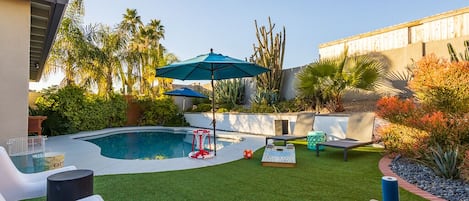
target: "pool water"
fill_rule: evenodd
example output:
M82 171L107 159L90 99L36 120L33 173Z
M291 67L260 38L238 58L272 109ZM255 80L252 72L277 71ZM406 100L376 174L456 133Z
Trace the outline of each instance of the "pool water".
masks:
M172 158L188 157L188 155L192 150L192 134L180 134L169 132L131 132L127 133L120 133L92 139L85 140L95 144L101 148L101 155L111 158L122 159L156 160ZM223 147L232 144L232 140L217 138L217 147ZM213 144L213 137L210 142ZM208 143L208 138L206 143Z

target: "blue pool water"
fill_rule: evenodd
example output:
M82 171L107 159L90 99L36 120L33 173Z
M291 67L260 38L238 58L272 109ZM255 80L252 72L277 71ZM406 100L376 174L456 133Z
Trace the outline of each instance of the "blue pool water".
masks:
M120 133L97 138L85 140L98 145L101 149L101 155L111 158L122 159L156 160L172 158L188 157L188 155L192 150L192 134L180 134L169 132L161 132L136 132ZM233 141L229 139L217 138L217 145L227 146L233 143ZM213 137L210 142L213 144Z

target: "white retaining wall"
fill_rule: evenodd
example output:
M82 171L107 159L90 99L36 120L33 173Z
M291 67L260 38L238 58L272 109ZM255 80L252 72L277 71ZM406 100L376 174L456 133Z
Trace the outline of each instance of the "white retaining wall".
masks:
M275 136L274 124L274 120L289 120L288 129L290 135L295 127L297 113L267 113L255 114L241 113L237 114L233 113L216 113L216 126L217 130L231 131L271 136ZM347 126L348 116L344 115L318 115L315 117L314 130L320 130L326 132L329 136L333 136L339 138L345 138L345 135ZM196 127L211 129L212 113L186 113L185 116L186 120L191 126Z

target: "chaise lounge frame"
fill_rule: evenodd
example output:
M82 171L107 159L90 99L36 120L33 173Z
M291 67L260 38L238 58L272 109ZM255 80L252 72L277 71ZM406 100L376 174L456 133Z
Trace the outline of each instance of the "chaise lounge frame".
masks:
M316 145L316 156L319 157L319 146L326 146L338 148L342 148L344 151L344 161L347 161L347 154L348 150L359 147L368 145L373 143L372 139L374 127L374 122L375 118L374 113L365 112L363 113L354 113L350 115L347 126L346 137L345 139L334 140L318 143Z

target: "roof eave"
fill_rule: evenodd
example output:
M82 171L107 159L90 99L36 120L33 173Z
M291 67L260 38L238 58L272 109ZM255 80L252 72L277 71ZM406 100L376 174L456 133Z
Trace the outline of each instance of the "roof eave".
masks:
M43 69L56 35L62 18L69 0L31 0L31 19L35 17L41 18L45 16L35 16L35 9L37 9L34 5L43 6L43 8L48 8L47 25L43 39L38 43L42 43L42 49L33 51L33 47L30 45L30 81L39 81L42 75ZM31 30L32 30L34 26L37 26L34 20L31 20ZM32 45L34 36L33 38L34 33L31 31L30 42Z

